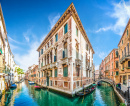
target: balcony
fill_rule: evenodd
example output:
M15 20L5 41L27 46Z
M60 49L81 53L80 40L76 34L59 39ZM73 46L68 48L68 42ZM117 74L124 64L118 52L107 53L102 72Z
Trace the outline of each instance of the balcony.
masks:
M121 65L122 64L128 59L130 59L130 51L128 52L126 52L119 61L120 61Z
M107 73L110 71L106 69L104 72Z
M75 65L82 65L82 61L79 59L75 59Z

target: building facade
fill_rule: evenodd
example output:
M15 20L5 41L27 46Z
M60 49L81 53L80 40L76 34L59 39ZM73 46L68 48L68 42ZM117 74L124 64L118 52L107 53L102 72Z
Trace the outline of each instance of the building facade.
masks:
M128 23L120 40L118 45L119 55L119 64L120 62L119 66L119 70L120 82L127 87L130 86L130 51L129 47L130 41L130 18L128 22Z
M0 3L0 88L1 92L3 92L7 89L8 89L11 83L14 83L14 74L15 68L14 55L12 54L8 40L6 28L4 19L1 5Z
M93 83L92 73L93 69L93 57L94 51L85 31L83 27L79 17L73 3L67 8L67 9L57 22L43 41L40 45L37 50L39 53L39 68L38 73L39 81L38 81L40 85L66 93L71 95L75 93L75 91L81 90L83 85L88 86Z
M118 49L113 49L109 54L108 56L104 58L105 59L101 61L103 62L101 63L99 68L101 76L102 77L108 78L113 80L117 83L119 83L119 62Z

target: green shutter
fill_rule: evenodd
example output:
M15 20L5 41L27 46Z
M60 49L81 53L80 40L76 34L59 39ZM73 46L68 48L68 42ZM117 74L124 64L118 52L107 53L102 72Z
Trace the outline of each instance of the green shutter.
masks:
M65 35L68 31L68 24L65 24L64 29L64 33Z
M127 31L127 37L128 35L128 29Z
M64 67L63 72L64 77L68 77L68 67Z
M117 76L119 74L117 70L116 73Z
M56 43L58 40L58 34L56 34L55 39Z
M3 54L1 49L0 48L0 53Z
M55 69L55 77L57 77L57 69Z

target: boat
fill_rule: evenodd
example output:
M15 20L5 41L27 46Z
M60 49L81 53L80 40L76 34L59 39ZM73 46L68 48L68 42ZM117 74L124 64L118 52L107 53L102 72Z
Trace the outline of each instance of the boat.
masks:
M11 84L10 88L16 88L18 86L15 84Z
M101 82L98 82L98 86L101 86Z
M96 88L96 86L93 86L93 87L86 89L85 89L82 91L76 93L77 96L84 96L89 94L93 92Z
M35 83L31 81L30 80L29 84L32 85Z
M34 86L36 90L37 89L41 89L43 87L38 86Z

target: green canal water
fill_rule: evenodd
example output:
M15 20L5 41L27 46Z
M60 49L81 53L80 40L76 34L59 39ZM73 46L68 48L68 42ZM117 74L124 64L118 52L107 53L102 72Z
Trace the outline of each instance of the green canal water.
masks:
M11 93L10 93L3 95L0 101L0 106L19 106L119 106L120 104L119 98L116 95L113 90L113 89L108 83L102 82L102 86L97 86L96 90L92 93L83 97L79 97L69 98L59 94L45 90L36 90L34 89L34 85L30 85L29 86L28 81L26 81L19 84L18 84L16 89L10 89Z

